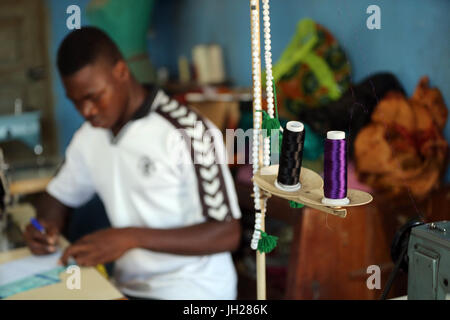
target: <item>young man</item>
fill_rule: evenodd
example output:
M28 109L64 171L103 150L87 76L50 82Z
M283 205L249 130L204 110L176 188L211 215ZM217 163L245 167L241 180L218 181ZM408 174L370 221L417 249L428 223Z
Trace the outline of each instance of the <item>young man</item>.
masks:
M57 237L63 229L71 209L83 205L96 193L103 200L112 227L83 237L65 250L61 259L65 265L69 257L73 257L79 265L90 266L115 261L114 277L120 289L127 295L143 298L170 299L235 299L237 279L230 252L238 247L240 240L240 212L232 179L226 163L222 137L214 138L207 129L214 129L212 124L190 109L180 105L154 86L143 86L134 79L117 47L105 33L96 28L86 27L68 34L58 50L58 67L67 95L86 121L76 133L67 149L65 163L47 188L47 192L37 209L38 218L47 230L44 235L31 226L27 226L25 237L33 254L46 254L56 250ZM181 131L186 139L178 138Z

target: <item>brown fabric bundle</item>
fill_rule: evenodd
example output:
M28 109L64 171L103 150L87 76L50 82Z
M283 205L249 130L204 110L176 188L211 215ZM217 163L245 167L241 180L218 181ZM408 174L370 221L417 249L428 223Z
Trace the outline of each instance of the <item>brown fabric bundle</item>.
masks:
M441 172L445 167L448 144L442 134L447 118L447 109L441 94L437 88L430 88L428 78L424 76L420 81L412 97L408 99L400 93L392 92L387 95L378 103L371 117L371 123L360 131L355 141L355 157L358 176L360 180L389 196L397 196L410 190L413 195L419 198L423 198L435 187L439 185Z

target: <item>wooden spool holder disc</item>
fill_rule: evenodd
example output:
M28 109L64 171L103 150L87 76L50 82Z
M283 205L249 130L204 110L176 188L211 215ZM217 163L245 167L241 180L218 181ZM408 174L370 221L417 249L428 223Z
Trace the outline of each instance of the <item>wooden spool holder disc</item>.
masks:
M351 202L341 207L332 207L321 203L321 199L324 197L323 186L323 180L321 176L315 172L309 169L303 167L301 168L300 179L301 188L299 190L290 192L281 190L275 186L275 182L277 179L279 165L272 165L263 168L256 173L253 179L256 184L267 193L289 200L295 201L303 204L309 207L344 218L347 213L345 207L357 206L369 203L373 200L372 196L368 193L359 190L349 189L347 191L347 197Z

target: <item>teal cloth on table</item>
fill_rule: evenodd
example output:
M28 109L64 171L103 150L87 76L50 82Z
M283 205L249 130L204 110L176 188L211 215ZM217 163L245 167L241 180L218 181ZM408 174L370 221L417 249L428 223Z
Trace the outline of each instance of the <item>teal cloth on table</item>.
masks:
M61 267L57 267L45 272L40 273L30 276L24 278L4 285L0 286L0 300L16 294L26 291L54 284L60 282L59 274L65 271L66 267L62 266Z

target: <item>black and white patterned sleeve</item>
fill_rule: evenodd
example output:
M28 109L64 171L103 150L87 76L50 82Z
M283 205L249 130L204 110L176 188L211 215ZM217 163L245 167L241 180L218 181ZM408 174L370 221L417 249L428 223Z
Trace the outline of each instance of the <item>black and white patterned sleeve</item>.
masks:
M214 219L220 221L233 219L239 219L241 215L233 180L228 166L225 147L221 132L209 121L201 116L195 111L172 100L169 100L157 107L156 112L165 118L174 125L180 136L182 136L190 156L190 165L194 167L198 192L203 214L205 217Z

